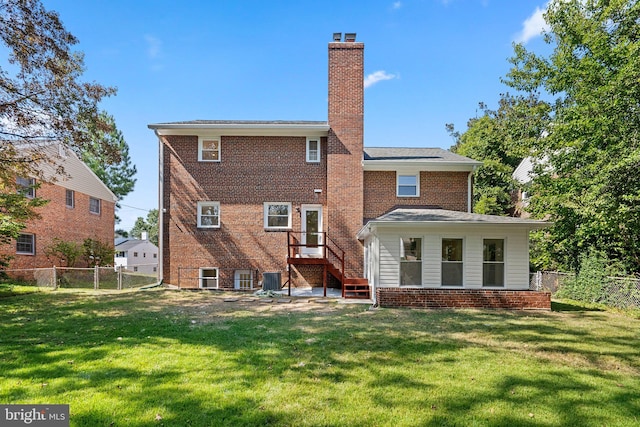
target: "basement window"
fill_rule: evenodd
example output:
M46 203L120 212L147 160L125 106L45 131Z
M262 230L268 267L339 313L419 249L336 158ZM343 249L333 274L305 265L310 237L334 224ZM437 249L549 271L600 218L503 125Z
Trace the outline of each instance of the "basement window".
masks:
M199 283L199 287L205 289L210 288L208 289L218 288L218 268L214 267L209 267L205 268L200 268Z

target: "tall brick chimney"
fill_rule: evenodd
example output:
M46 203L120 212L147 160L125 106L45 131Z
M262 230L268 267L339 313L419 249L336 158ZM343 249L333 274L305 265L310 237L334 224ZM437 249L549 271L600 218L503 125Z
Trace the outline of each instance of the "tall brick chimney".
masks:
M350 277L362 277L362 246L356 238L356 234L363 225L363 172L362 168L364 125L364 44L355 40L355 33L346 33L342 42L340 33L334 33L333 42L329 43L328 79L328 123L330 127L327 151L327 196L329 235L346 253L346 274Z

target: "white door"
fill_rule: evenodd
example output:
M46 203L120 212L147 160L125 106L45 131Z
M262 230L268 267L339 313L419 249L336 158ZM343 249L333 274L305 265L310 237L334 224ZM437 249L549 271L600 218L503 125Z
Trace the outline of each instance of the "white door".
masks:
M303 245L301 253L304 255L323 255L323 249L321 245L323 244L322 227L322 205L302 205L301 214L302 218L301 223L302 232L301 241Z

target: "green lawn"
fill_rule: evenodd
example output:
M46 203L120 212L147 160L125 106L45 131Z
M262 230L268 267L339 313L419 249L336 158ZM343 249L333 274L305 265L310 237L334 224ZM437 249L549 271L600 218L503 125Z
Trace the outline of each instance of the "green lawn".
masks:
M215 426L220 425L403 426L640 426L640 320L624 314L588 309L569 304L555 304L555 312L377 309L358 304L312 303L300 299L288 304L238 301L223 302L229 294L160 290L107 292L63 290L0 297L0 403L70 404L72 426Z

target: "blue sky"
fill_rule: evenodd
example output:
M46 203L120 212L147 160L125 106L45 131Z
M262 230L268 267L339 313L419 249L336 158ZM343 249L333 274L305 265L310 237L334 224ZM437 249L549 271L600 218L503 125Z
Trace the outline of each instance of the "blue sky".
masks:
M357 40L365 43L365 73L368 85L365 92L365 146L450 147L453 143L444 126L453 122L458 130L465 131L468 118L475 117L480 100L495 108L500 94L509 90L499 80L508 72L513 41L523 42L531 50L543 49L541 12L547 0L408 0L386 1L364 0L320 1L287 0L149 1L113 0L42 0L46 8L58 11L66 28L80 40L77 50L84 51L86 68L84 79L119 88L116 96L103 101L101 107L113 115L130 148L130 154L138 169L136 190L122 201L120 229L130 230L138 216L146 216L146 210L157 207L158 143L148 123L202 119L254 120L327 120L327 47L333 32L357 32Z

